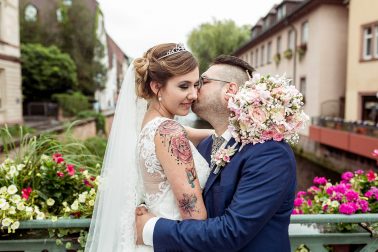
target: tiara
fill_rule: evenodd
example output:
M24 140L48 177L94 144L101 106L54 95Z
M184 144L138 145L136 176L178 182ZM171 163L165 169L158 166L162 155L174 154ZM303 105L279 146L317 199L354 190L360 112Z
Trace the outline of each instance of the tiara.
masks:
M172 49L167 51L165 55L164 55L157 59L159 60L172 55L175 54L182 52L187 51L183 44L181 43L177 44L176 43L176 47Z

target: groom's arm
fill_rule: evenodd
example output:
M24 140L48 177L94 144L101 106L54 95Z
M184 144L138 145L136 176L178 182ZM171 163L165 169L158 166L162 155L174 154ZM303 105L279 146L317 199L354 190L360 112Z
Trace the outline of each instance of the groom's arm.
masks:
M228 208L225 211L224 215L203 221L194 220L174 221L161 218L156 222L153 233L153 239L154 251L169 251L173 250L194 251L234 251L239 250L252 240L272 217L287 198L288 191L292 188L295 178L295 160L293 160L292 155L282 144L277 144L267 143L255 147L252 154L243 167L241 177L232 201Z

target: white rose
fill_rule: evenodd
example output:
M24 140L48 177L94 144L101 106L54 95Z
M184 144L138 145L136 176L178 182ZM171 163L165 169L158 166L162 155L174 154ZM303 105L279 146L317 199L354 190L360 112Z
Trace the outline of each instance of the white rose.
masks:
M17 203L21 201L21 197L18 195L13 195L11 198L12 201L17 204Z
M21 211L25 209L25 204L24 206L23 202L19 202L18 204L17 202L17 209Z
M7 190L7 192L11 195L15 194L17 191L18 191L16 186L14 185L10 185Z
M19 221L15 221L11 226L11 229L15 230L19 228L20 224L20 222Z
M91 200L87 203L91 206L94 206L94 202L95 204L94 200Z
M50 198L49 199L48 198L46 202L48 206L53 206L55 202L54 199Z
M36 217L37 220L41 220L45 219L45 214L42 212L38 212L38 213Z
M16 214L16 208L13 206L12 205L9 209L8 213L12 215L15 214Z
M90 192L89 193L90 195L94 195L96 192L94 188L91 188Z
M0 209L2 209L5 205L7 203L6 199L2 198L0 198Z
M25 211L28 213L32 213L33 212L33 208L31 207L26 207Z
M4 227L8 227L10 224L11 226L12 220L9 218L5 218L2 220L2 224Z
M7 192L7 187L4 186L0 188L0 194L5 194L3 193Z
M76 211L77 210L78 210L79 205L78 207L78 202L76 199L73 204L71 206L72 210Z
M79 199L78 199L80 203L84 203L86 199L86 195L84 194L80 194L79 197Z
M8 202L6 202L2 208L2 210L8 210L10 206Z
M334 201L331 202L331 206L335 208L339 206L340 205L339 202L334 200Z

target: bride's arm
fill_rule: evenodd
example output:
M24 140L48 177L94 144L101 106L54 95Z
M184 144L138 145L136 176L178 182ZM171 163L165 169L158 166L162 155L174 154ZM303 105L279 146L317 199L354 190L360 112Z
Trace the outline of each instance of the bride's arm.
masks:
M210 129L198 129L187 126L184 126L185 129L188 135L189 140L196 146L203 140L207 137L214 133L214 130Z
M176 198L180 213L183 219L200 219L202 220L207 218L207 213L202 196L202 192L196 172L189 141L185 130L178 122L171 120L165 120L159 127L155 136L155 144L157 157L163 168L166 176Z

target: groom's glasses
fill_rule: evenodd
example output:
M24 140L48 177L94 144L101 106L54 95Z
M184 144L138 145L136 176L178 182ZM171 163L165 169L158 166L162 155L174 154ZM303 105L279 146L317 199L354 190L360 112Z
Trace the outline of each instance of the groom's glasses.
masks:
M230 81L221 80L212 78L209 78L205 76L200 76L199 81L199 89L204 85L210 82L211 81L218 81L226 83L230 83Z

